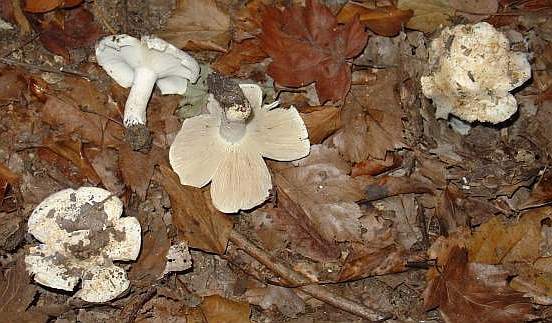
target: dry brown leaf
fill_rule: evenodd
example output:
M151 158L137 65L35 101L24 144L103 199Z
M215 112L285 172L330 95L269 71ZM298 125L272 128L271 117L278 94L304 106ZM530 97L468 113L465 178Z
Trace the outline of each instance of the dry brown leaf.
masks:
M233 224L229 217L218 211L212 206L207 189L196 188L189 186L182 186L178 177L167 165L161 165L161 183L170 197L172 210L172 219L173 223L178 229L183 239L187 241L191 247L214 253L221 254L225 252L229 236L232 230Z
M250 315L250 307L248 303L229 300L217 295L213 295L205 298L203 302L200 306L200 308L207 323L250 323L249 317Z
M363 215L359 207L355 202L363 198L364 194L359 183L348 175L351 167L339 157L337 150L320 145L313 145L309 156L295 162L297 166L286 166L275 165L276 170L275 181L278 188L279 195L286 196L291 203L287 203L288 207L295 206L304 212L311 224L311 229L328 241L357 241L361 239L361 225L359 219Z
M341 113L341 121L344 126L333 137L333 142L343 156L349 161L359 163L372 157L377 159L384 160L387 152L404 146L404 129L403 120L405 116L394 89L398 86L397 70L389 68L376 71L372 84L360 86L352 86L350 93L347 97Z
M258 305L265 310L275 307L286 317L295 317L299 314L305 312L305 302L292 290L294 289L271 285L268 286L263 288L258 288L248 289L245 295L248 302L252 304Z
M387 153L384 160L371 159L359 163L355 163L352 168L351 175L353 177L361 176L366 175L375 176L383 173L397 168L401 166L403 159L400 155L392 153Z
M362 182L365 186L364 190L366 193L364 200L367 201L373 201L402 194L416 193L421 194L423 193L434 194L435 188L430 182L421 178L409 177L384 176L376 178L362 178Z
M25 91L27 87L27 82L24 76L15 69L8 68L0 69L0 107L15 101L19 101L22 95Z
M493 14L497 12L499 6L498 4L498 0L449 0L450 5L457 10L469 14L476 14L480 15Z
M81 4L84 0L26 0L25 3L24 10L28 12L35 13L44 13L59 8L68 8L77 6Z
M91 184L96 185L101 183L101 179L90 162L84 154L82 144L80 141L72 140L56 140L52 137L44 138L43 146L59 156L69 161L78 168L84 178L86 178ZM41 155L39 150L39 155L42 158L48 158L44 155ZM71 174L66 174L67 177L72 178Z
M157 216L150 216L149 214L138 218L142 229L142 248L139 257L133 265L128 275L133 286L144 287L149 286L159 279L163 274L166 264L166 260L165 256L170 248L171 242L167 235L167 229L161 217Z
M427 309L438 307L447 323L481 322L498 323L518 323L534 318L531 314L532 310L531 300L522 296L524 295L507 287L507 280L508 274L493 266L469 263L467 250L456 246L439 256L440 268L432 268L428 273L428 285L424 293L424 302Z
M261 32L262 18L266 6L270 4L272 0L251 0L234 14L232 15L233 29L233 39L238 42L255 37Z
M261 62L269 56L261 49L259 39L248 39L241 42L232 44L228 52L221 56L213 63L212 68L226 75L235 75L240 69L243 64L249 64Z
M348 2L342 8L337 16L338 21L341 23L346 23L352 21L356 15L359 17L360 22L367 26L371 30L377 34L390 37L398 34L402 29L405 24L413 15L413 10L402 10L392 6L387 6L375 8L370 8L360 3Z
M309 138L311 144L318 144L320 143L334 133L341 127L340 114L341 109L339 107L327 106L320 106L318 107L310 107L306 109L301 109L300 114L304 122L308 132Z
M529 196L523 202L518 208L523 209L535 207L544 205L552 202L552 171L547 169L533 188Z
M159 33L159 36L178 47L190 50L209 50L225 52L230 40L230 19L228 15L218 7L215 0L178 0L176 7L164 30Z
M426 0L422 1L416 0L399 0L397 6L399 9L406 10L411 10L415 11L413 16L406 25L408 28L425 32L432 32L445 26L450 25L455 14L455 10L450 4L448 0Z
M52 12L42 16L36 15L32 16L31 22L36 30L40 35L39 38L44 47L53 53L62 56L68 61L70 58L69 49L86 47L94 44L102 35L101 27L94 21L94 15L83 7L76 8Z
M366 43L367 35L359 21L355 19L346 25L339 25L336 18L327 7L314 0L306 0L306 7L295 6L286 8L282 11L276 8L268 7L264 13L260 38L262 42L262 48L272 59L267 72L276 82L284 86L295 87L302 87L315 82L316 89L321 103L329 101L339 101L345 98L351 84L351 67L347 60L361 53Z
M142 201L145 200L150 182L153 175L155 166L157 163L157 159L165 153L162 150L154 146L147 154L132 149L128 143L125 142L121 144L119 151L119 168L124 182L131 190L135 192Z
M43 107L42 114L42 120L54 127L58 128L64 136L70 137L77 134L83 142L89 142L99 146L104 146L117 147L123 137L122 132L123 127L109 119L108 117L94 113L87 113L80 109L73 100L66 97L59 97L49 96Z
M33 311L26 311L33 301L37 292L37 288L31 282L30 276L25 269L24 259L20 258L13 266L0 271L0 298L3 302L0 302L0 317L3 322L46 322L48 318L47 315Z
M517 223L504 223L497 217L493 218L479 227L470 241L469 248L470 261L491 264L517 263L521 262L526 263L531 263L541 256L539 248L542 239L541 232L542 225L541 221L551 216L549 208L532 210L523 214Z
M372 276L400 272L405 270L406 260L405 251L395 243L392 235L388 234L383 234L365 244L355 244L345 260L338 277L337 282L349 281L364 278Z

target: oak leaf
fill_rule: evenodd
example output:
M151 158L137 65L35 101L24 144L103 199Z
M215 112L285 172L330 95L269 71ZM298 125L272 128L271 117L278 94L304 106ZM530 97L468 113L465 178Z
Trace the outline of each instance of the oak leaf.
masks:
M360 54L365 46L367 39L367 34L357 17L345 25L340 25L335 17L327 7L314 0L308 0L305 7L294 6L281 10L268 6L263 16L261 40L263 49L272 59L267 72L276 82L284 86L293 87L302 87L315 82L319 99L321 103L329 101L338 101L344 98L349 90L351 83L351 67L347 60Z

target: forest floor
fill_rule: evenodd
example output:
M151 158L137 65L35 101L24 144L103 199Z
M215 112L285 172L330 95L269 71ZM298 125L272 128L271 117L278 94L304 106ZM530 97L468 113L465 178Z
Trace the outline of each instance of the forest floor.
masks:
M552 0L374 0L358 1L336 0L94 0L0 0L0 221L0 322L360 322L380 320L391 322L552 322L552 135ZM224 214L213 208L208 185L200 189L182 185L169 165L168 151L184 120L204 113L208 94L207 74L216 72L263 88L265 105L279 99L281 108L296 107L306 126L311 144L309 156L289 163L266 159L274 187L265 203L237 214ZM103 303L87 303L78 297L82 282L71 292L40 285L26 267L26 255L41 242L27 230L30 214L46 197L60 190L85 186L102 187L123 200L125 217L137 217L141 227L141 251L136 261L114 262L126 272L130 286L115 298ZM464 122L452 115L437 115L434 103L423 95L420 78L436 71L429 61L431 43L446 28L485 21L507 36L511 50L527 54L532 77L512 91L519 108L515 114L502 123ZM201 78L182 95L162 95L156 87L147 106L147 125L152 137L151 148L135 152L121 120L129 90L120 86L97 63L94 46L104 37L115 34L156 35L192 55L201 65Z

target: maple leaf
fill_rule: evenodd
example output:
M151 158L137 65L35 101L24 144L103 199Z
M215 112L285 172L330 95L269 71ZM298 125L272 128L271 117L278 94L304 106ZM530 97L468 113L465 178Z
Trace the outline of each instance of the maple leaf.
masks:
M302 87L314 82L321 103L329 101L338 101L344 98L349 90L351 83L351 68L347 60L360 54L365 46L367 39L367 34L357 17L345 25L340 25L335 17L328 8L314 0L308 0L305 7L288 7L282 10L271 7L267 8L263 16L261 40L263 49L272 59L267 72L277 83L290 87Z
M429 282L424 294L425 308L430 309L438 306L446 322L480 322L497 323L522 322L531 318L532 306L529 299L524 297L522 293L517 292L507 287L506 282L507 274L496 267L482 264L468 263L468 250L454 245L445 256L441 270L433 269L428 273Z

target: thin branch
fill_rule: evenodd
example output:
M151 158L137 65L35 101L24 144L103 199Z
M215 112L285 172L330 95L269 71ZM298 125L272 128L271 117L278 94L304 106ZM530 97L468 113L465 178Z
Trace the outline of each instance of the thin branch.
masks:
M41 71L60 74L67 74L81 77L85 78L89 80L95 80L97 79L87 74L77 70L69 69L64 67L56 68L40 65L30 64L10 59L4 58L0 58L0 62L7 65L18 66L23 68L40 70Z
M267 253L257 247L238 232L232 231L229 239L237 248L242 250L288 282L295 285L301 285L298 289L307 294L330 305L368 320L376 322L380 322L393 317L386 313L381 313L366 306L339 295L333 292L324 286L318 285L304 285L310 282L305 276L288 268L280 263L275 263Z

